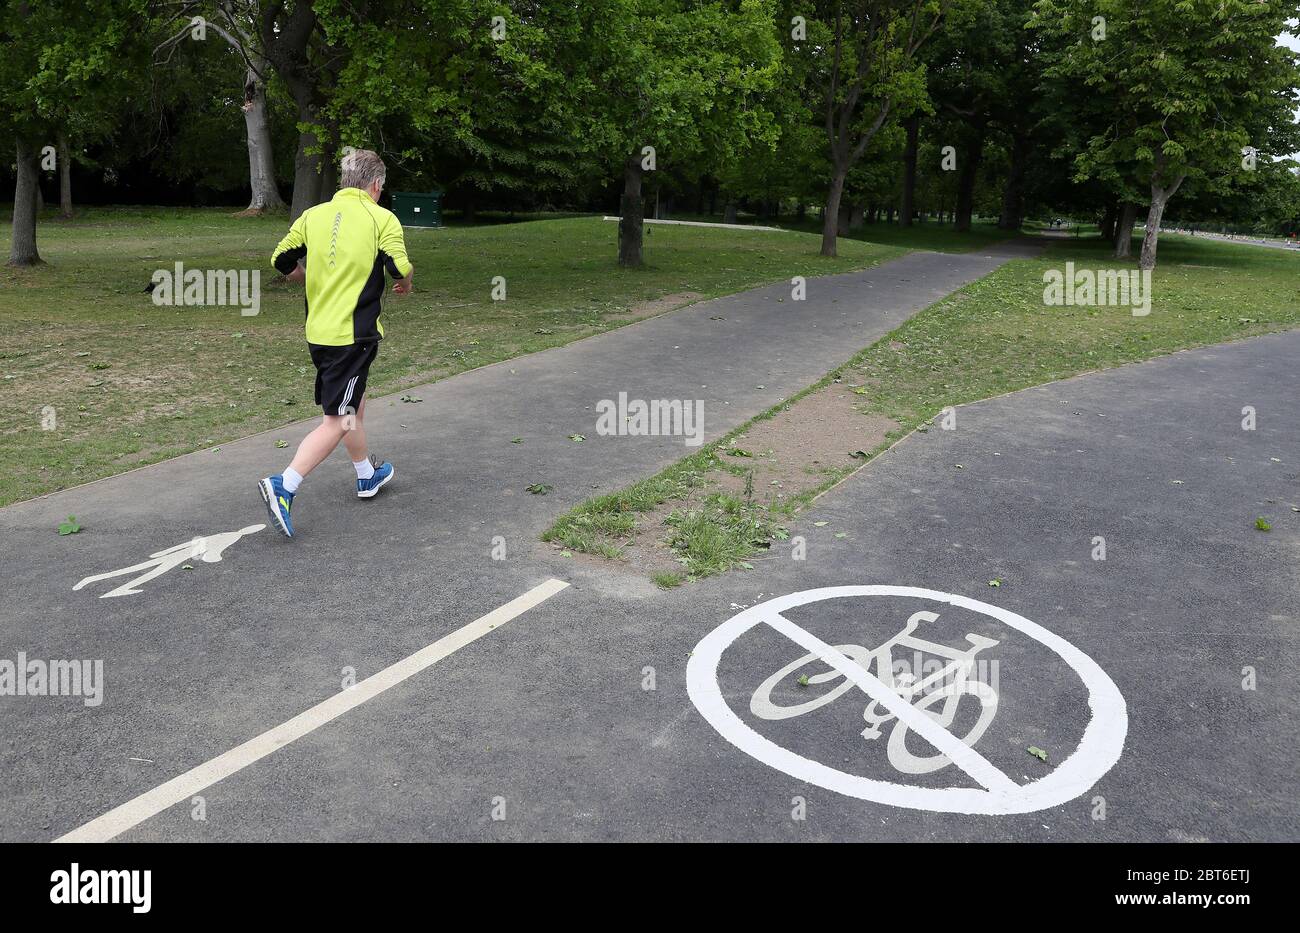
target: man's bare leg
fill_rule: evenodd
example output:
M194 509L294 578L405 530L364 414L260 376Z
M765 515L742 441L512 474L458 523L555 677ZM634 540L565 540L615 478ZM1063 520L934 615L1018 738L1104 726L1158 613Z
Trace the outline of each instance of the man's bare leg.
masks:
M322 422L300 444L289 467L301 477L305 477L321 463L337 446L347 433L344 428L344 416L323 416Z
M363 420L366 401L364 396L356 413L354 426L343 434L343 440L350 458L354 464L369 460L367 441Z

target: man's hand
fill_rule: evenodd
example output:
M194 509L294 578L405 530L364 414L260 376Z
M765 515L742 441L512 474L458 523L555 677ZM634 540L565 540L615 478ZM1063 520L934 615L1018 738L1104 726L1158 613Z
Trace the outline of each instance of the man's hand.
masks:
M305 266L301 263L296 266L294 270L285 277L290 281L299 284L304 284L306 276Z
M406 277L394 283L393 290L395 294L403 295L411 293L412 289L413 268Z

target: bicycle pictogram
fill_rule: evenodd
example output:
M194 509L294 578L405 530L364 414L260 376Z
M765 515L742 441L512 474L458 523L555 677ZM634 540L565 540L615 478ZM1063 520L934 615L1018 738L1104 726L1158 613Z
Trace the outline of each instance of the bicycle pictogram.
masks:
M902 630L873 650L854 644L835 645L835 649L879 680L885 687L936 721L944 729L949 731L957 720L963 697L973 697L981 704L975 721L960 741L972 748L993 722L998 706L998 694L992 685L972 676L979 653L998 644L998 640L971 633L964 635L970 646L962 650L915 635L920 623L934 623L939 617L937 613L920 610L909 617ZM805 702L786 706L773 702L772 693L783 681L813 664L827 665L824 657L812 651L784 666L765 680L752 694L750 710L765 720L782 720L801 716L828 705L855 687L854 681L835 668L801 678L801 690L821 686L843 679L841 683ZM909 774L928 774L951 764L951 759L942 753L915 755L907 748L908 726L881 701L872 699L862 711L866 726L861 733L864 740L874 741L882 736L882 726L893 720L887 744L888 760L898 771ZM895 648L911 649L918 660L923 653L947 660L909 669L906 663L894 660Z

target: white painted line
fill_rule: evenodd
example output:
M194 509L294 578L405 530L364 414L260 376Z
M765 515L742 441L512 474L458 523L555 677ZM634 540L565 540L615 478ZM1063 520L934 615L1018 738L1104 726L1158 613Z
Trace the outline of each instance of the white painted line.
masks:
M884 707L906 726L932 745L955 765L987 789L996 792L1016 792L1019 786L972 748L944 728L935 720L888 687L868 671L838 650L789 620L778 612L763 615L763 620L770 626L822 660L849 679L869 697Z
M359 683L310 708L292 719L116 808L55 840L59 842L105 842L326 724L401 682L419 673L496 628L524 613L569 586L565 581L550 579L511 601Z

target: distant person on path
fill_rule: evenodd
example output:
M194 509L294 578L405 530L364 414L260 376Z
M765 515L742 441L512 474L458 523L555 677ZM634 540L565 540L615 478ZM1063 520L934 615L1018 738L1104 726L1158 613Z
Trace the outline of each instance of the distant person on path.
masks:
M274 524L287 537L294 536L289 512L301 482L343 441L355 469L358 498L371 498L394 477L393 464L374 461L369 455L363 421L368 373L384 333L379 321L386 272L397 280L392 290L400 296L411 292L413 267L407 256L401 224L391 212L376 205L386 179L386 167L377 152L351 149L342 159L341 188L330 201L310 208L299 217L271 256L274 267L292 281L306 284L306 339L316 371L315 402L323 408L323 421L302 442L285 471L259 480L259 490Z

